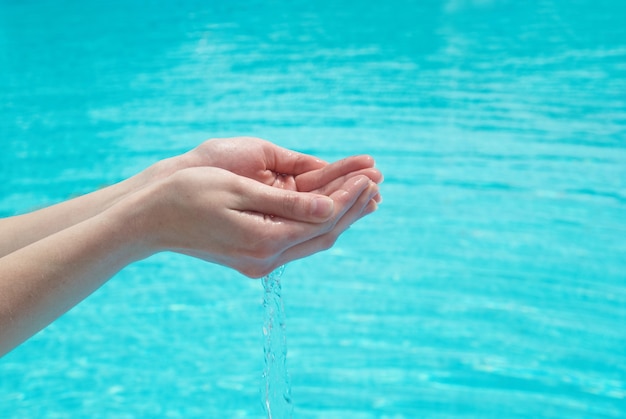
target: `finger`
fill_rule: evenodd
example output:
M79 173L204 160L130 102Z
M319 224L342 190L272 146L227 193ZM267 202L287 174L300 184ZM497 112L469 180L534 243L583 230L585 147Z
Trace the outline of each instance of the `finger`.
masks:
M349 214L348 219L353 219L361 210L362 202L356 203L360 200L367 200L364 196L365 191L373 185L377 192L377 186L363 176L349 179L342 188L331 195L335 205L335 211L333 215L324 225L318 226L313 225L305 226L300 225L300 231L296 234L290 236L288 232L284 232L282 236L291 237L289 248L316 237L324 235L334 230L337 224ZM294 229L291 231L298 231Z
M309 192L322 187L337 179L349 174L363 169L372 168L374 165L374 160L371 156L365 155L351 156L328 165L320 169L301 174L295 179L299 190L305 191Z
M287 249L276 258L276 266L282 265L294 260L303 258L327 249L333 246L340 235L344 232L355 222L361 218L373 212L378 208L373 198L377 193L377 187L371 186L363 191L350 209L341 218L335 225L333 229L327 233L298 244Z
M308 172L320 169L328 165L328 163L316 157L284 148L276 145L270 142L264 141L263 148L268 169L280 174L286 174L296 176Z
M272 232L273 236L278 238L283 241L280 250L277 254L281 253L288 248L311 239L311 238L325 234L332 230L338 221L343 218L346 213L351 210L363 192L370 185L370 181L364 176L360 176L348 180L341 189L333 193L330 197L334 203L333 214L328 220L321 224L317 224L297 222L291 219L281 219L275 218Z
M334 214L334 201L330 197L318 194L301 192L278 188L266 185L262 183L247 179L241 179L245 184L243 193L240 193L239 210L244 211L252 211L288 220L307 223L322 223L328 220Z
M257 222L263 222L265 232L271 232L262 243L266 255L261 259L257 258L251 261L250 266L255 269L249 271L247 275L253 277L263 276L280 265L292 260L312 254L327 248L325 240L334 241L331 237L332 234L337 234L346 229L349 224L360 217L364 207L368 208L368 199L375 194L377 187L364 177L349 180L342 190L336 192L333 196L335 203L335 213L331 220L323 225L298 222L291 220L273 218L268 220L257 215L255 218ZM364 196L364 191L368 191L372 184L375 191L369 191ZM325 239L317 239L323 236ZM342 223L337 226L338 221Z
M367 168L352 172L333 180L329 183L319 188L309 191L310 192L316 193L329 196L336 190L340 188L346 181L352 177L363 175L368 177L372 181L376 183L380 183L383 178L381 173L378 169L374 168Z

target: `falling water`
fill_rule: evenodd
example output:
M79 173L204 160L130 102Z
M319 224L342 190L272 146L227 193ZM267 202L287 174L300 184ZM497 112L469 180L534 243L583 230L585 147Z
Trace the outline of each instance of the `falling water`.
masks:
M286 363L287 348L286 343L284 307L282 300L280 279L284 270L284 265L263 278L265 318L263 328L264 340L265 368L263 374L264 381L262 391L263 403L268 419L274 419L291 418L293 407L291 400L291 388Z

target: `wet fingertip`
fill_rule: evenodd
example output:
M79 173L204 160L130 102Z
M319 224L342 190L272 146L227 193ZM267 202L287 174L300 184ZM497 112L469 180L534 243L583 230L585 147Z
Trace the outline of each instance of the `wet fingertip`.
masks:
M378 185L374 182L372 181L371 180L368 189L368 191L370 199L376 198L374 197L379 194L379 190Z
M370 155L364 154L359 156L358 156L363 162L368 164L371 168L372 167L375 165L375 159Z
M327 197L318 197L313 200L311 204L311 212L313 216L325 219L331 216L334 210L334 203L332 199Z
M378 205L375 200L370 200L370 201L363 212L363 216L369 215L378 210Z
M354 178L353 183L355 186L365 188L371 183L370 178L364 175L359 175Z

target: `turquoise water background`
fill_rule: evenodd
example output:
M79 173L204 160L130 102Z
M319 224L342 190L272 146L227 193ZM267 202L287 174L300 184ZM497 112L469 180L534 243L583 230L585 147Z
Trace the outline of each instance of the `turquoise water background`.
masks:
M295 418L616 418L626 416L626 2L598 0L507 1L503 0L347 1L0 1L0 216L8 216L51 204L126 178L157 160L186 151L209 137L255 135L332 161L349 154L371 153L385 175L381 210L348 231L331 250L288 265L282 279ZM227 269L177 255L161 254L129 267L73 310L0 361L0 418L262 417L263 324L262 285Z

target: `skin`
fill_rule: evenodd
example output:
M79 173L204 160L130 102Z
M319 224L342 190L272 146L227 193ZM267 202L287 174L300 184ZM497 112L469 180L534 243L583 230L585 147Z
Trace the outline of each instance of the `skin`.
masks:
M243 138L209 140L185 154L161 161L129 179L99 191L31 213L0 220L0 356L5 354L84 299L125 266L162 251L174 251L233 268L249 277L262 277L281 265L329 248L352 223L375 210L381 199L377 187L383 178L370 156L355 156L330 164L316 158L281 148L264 140Z

